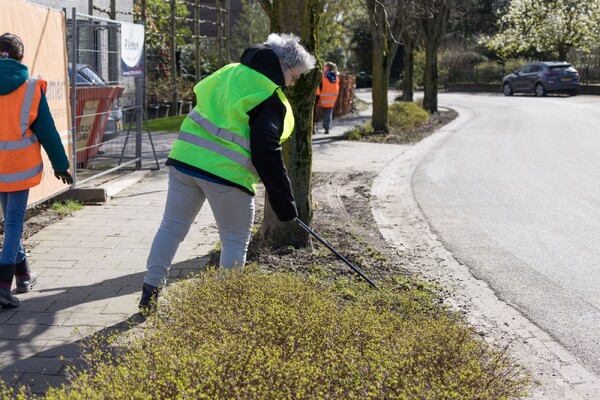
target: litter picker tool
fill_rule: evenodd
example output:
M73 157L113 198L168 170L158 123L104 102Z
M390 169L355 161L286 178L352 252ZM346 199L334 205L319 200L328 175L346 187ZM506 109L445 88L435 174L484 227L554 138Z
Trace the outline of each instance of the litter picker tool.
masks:
M357 267L338 252L323 239L312 230L311 228L298 218L296 216L295 220L300 226L313 236L333 253L340 259L346 263L350 267L361 277L366 281L372 286L377 289L379 289L379 287L360 271Z

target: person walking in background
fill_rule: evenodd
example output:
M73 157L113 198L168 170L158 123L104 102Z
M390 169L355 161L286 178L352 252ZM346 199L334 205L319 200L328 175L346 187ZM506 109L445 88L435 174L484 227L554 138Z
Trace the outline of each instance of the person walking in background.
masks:
M321 108L323 112L323 127L325 131L325 134L329 134L334 107L339 93L339 76L336 65L331 62L326 62L323 71L322 81L317 90L317 106Z
M37 281L36 273L30 271L26 255L21 241L29 190L41 182L43 165L40 145L44 148L52 164L55 177L67 184L72 184L73 179L69 172L69 162L45 97L46 82L41 79L30 78L27 66L21 63L24 56L24 47L21 39L14 34L6 33L0 36L0 117L0 194L0 199L4 220L4 237L0 260L0 306L10 308L19 307L19 300L10 293L14 276L16 281L16 292L21 293L28 292Z
M147 262L147 273L145 277L139 307L142 312L152 312L161 289L166 283L171 264L179 245L185 238L204 201L208 200L218 226L221 245L220 266L228 269L244 266L254 218L254 197L259 179L263 182L271 205L279 220L288 221L297 217L295 201L281 152L281 145L293 133L294 119L291 107L282 89L293 84L306 71L315 67L315 58L302 47L297 36L290 34L270 34L264 44L248 47L242 55L240 63L229 64L199 82L194 89L198 103L183 122L166 162L169 167L169 180L167 197L163 219L153 241Z

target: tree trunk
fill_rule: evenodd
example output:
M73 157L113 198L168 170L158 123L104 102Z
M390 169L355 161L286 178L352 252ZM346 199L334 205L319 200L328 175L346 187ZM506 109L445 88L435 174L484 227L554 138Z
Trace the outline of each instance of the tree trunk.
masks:
M176 34L176 4L175 0L170 0L171 35L171 79L172 91L170 113L171 116L175 116L176 114L178 100L177 85L177 68L176 51L177 47Z
M425 64L424 73L424 93L423 108L431 113L434 113L438 111L438 101L437 97L438 93L438 85L439 81L438 77L437 48L432 41L426 44Z
M388 113L388 91L389 87L388 80L388 76L385 74L386 70L387 58L383 49L376 47L376 43L374 41L372 71L373 71L372 90L373 111L372 112L372 126L375 131L380 131L389 132Z
M403 60L404 68L403 72L402 93L402 101L409 102L414 101L414 50L416 41L408 36L405 36L403 40L404 46Z
M438 75L438 59L437 52L441 44L454 0L429 0L428 6L429 14L427 17L420 20L422 29L425 37L425 59L424 82L424 97L423 108L432 113L438 112L438 101L437 97L439 80Z
M569 49L569 46L563 43L559 43L557 46L558 60L562 61L566 61Z
M402 12L401 1L396 1L395 5L382 0L365 0L368 16L369 14L370 27L373 43L373 51L372 72L373 76L372 87L373 110L372 113L372 126L375 131L389 132L388 113L388 100L389 78L391 69L391 65L397 51L399 43L398 39L401 31ZM394 13L388 11L386 8L395 9Z
M301 77L296 84L286 90L286 95L290 102L294 111L295 121L295 127L293 135L283 146L284 158L292 186L300 219L309 224L312 219L312 143L313 117L316 89L321 80L321 70L316 68ZM288 32L293 33L300 37L303 45L311 54L317 54L317 35L318 21L322 11L322 6L320 0L260 0L261 5L269 16L271 32ZM278 221L270 206L267 198L265 202L265 210L263 223L255 239L275 248L290 245L298 248L310 246L309 234L293 222L282 223Z

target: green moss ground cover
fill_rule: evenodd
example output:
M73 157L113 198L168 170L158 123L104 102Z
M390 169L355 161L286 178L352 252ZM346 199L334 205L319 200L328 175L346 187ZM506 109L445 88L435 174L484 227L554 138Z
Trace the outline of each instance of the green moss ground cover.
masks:
M150 317L143 326L131 331L126 339L121 336L109 341L110 352L104 343L91 344L86 357L91 369L77 375L70 386L48 391L44 399L413 399L501 399L515 398L525 393L527 379L503 351L494 349L478 338L459 316L443 307L434 292L422 286L403 284L392 280L383 284L380 291L374 290L362 282L347 278L327 283L313 277L287 273L265 273L250 267L231 271L209 271L169 288L159 303L158 312Z

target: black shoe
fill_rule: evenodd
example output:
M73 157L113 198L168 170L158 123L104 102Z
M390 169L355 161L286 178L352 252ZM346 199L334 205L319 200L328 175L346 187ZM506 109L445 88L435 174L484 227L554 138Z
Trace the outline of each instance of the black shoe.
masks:
M160 287L151 286L151 285L144 283L141 297L138 308L144 314L148 314L154 312L156 309L157 302L161 289Z
M10 286L0 285L0 306L4 308L14 308L18 307L20 303L18 298L17 298L11 294L11 291Z
M38 279L36 273L31 272L27 258L24 258L21 262L15 265L15 271L16 293L25 293L30 291L32 286L36 284Z
M329 134L329 130L327 128L324 133L325 134Z
M29 274L20 276L15 275L16 289L16 293L26 293L30 291L33 286L37 283L38 278L36 272L30 272Z

